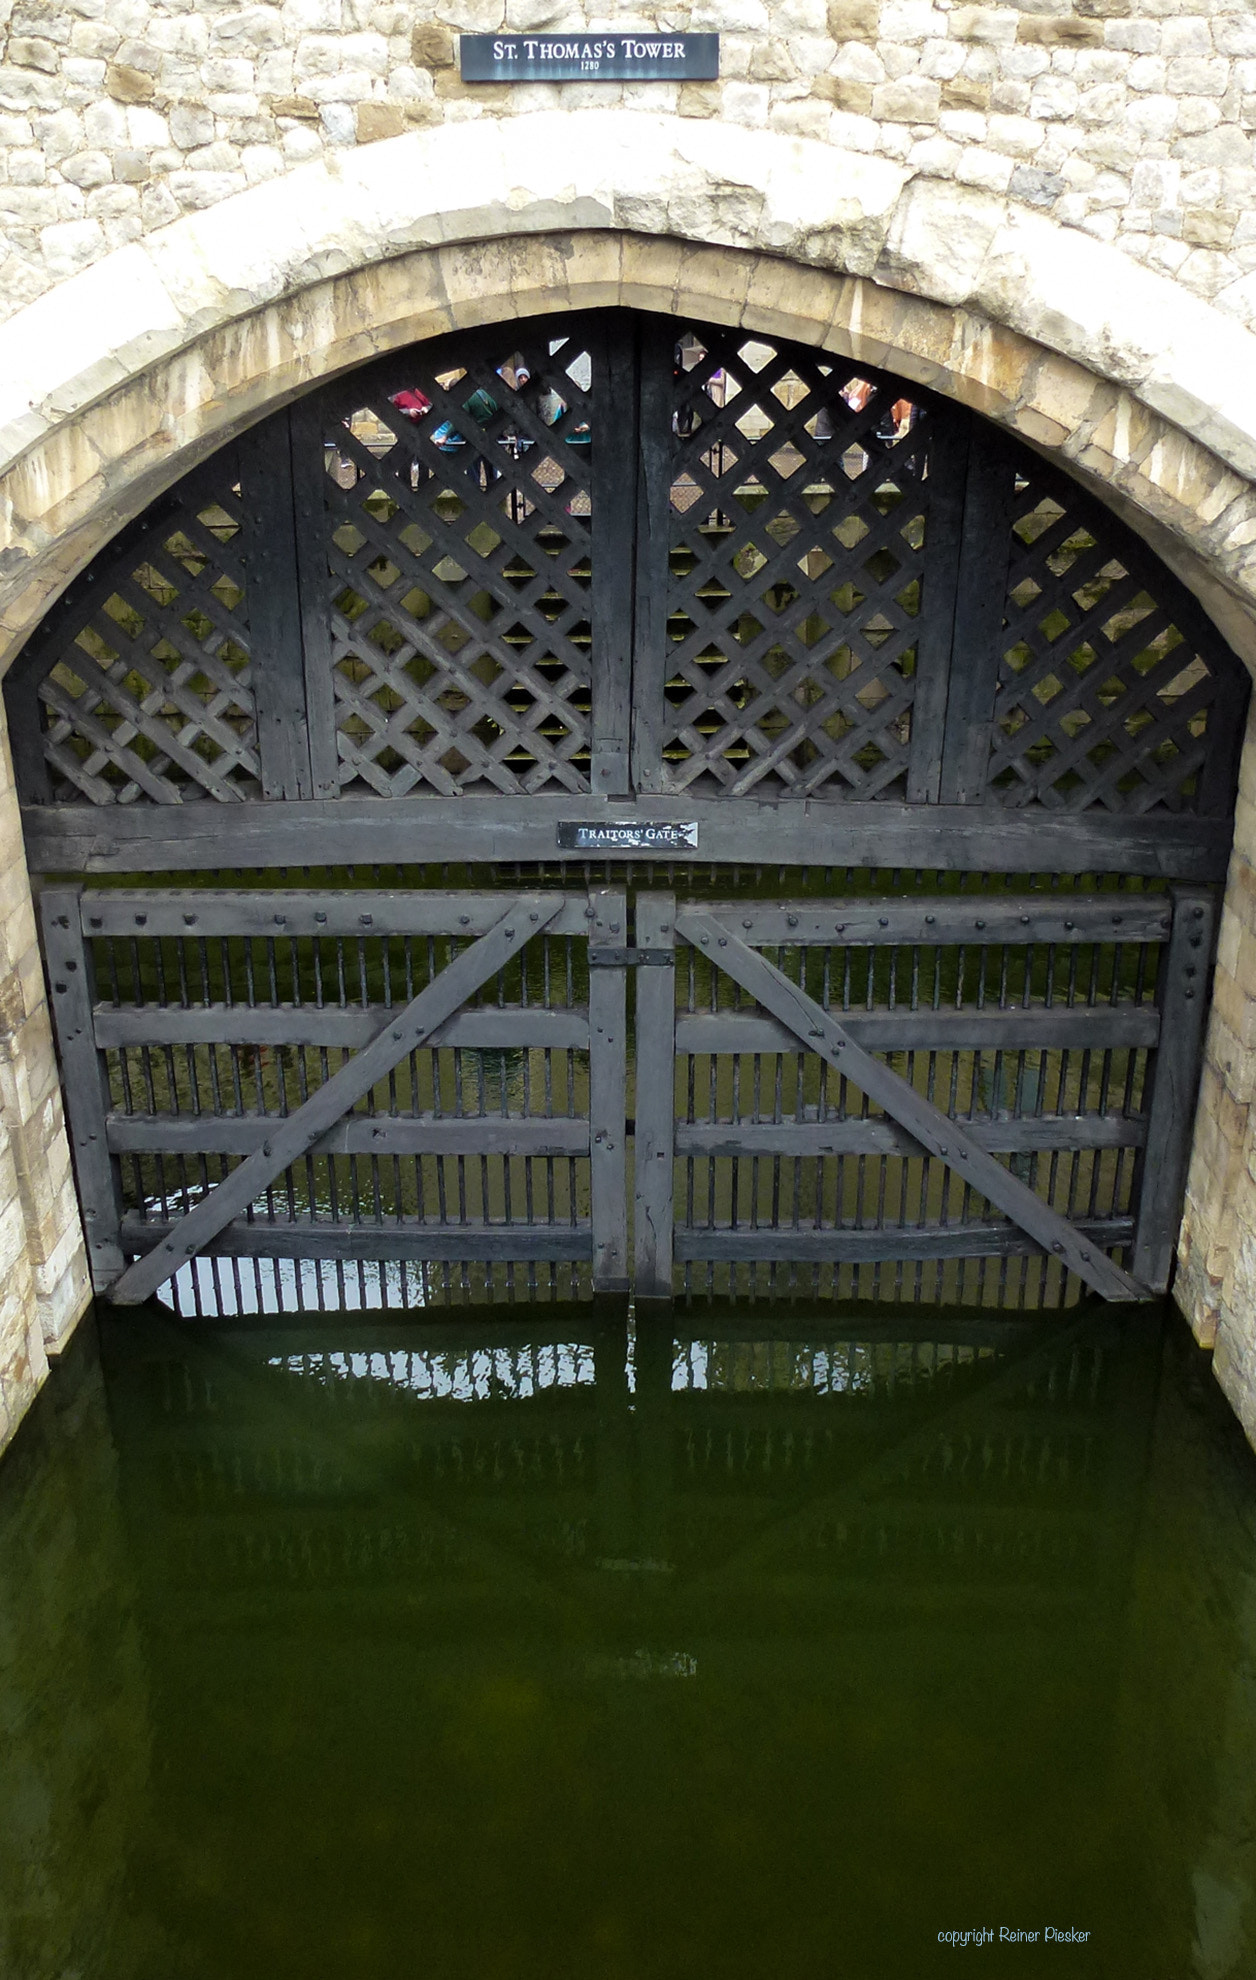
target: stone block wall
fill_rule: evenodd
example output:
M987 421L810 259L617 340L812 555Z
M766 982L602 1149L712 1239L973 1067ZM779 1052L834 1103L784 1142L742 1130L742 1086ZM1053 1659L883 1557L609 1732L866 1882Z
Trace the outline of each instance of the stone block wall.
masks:
M542 109L635 107L798 135L898 162L917 174L993 191L1120 248L1247 323L1256 322L1256 16L1248 0L1005 0L1005 4L954 4L954 0L719 0L622 11L536 0L437 0L436 6L371 0L2 0L0 48L0 310L12 311L115 248L309 161L438 123L501 119ZM462 85L457 70L457 32L640 27L722 31L722 78L712 84Z
M62 1344L86 1306L89 1291L40 956L7 735L0 734L0 1450L47 1374L47 1356Z

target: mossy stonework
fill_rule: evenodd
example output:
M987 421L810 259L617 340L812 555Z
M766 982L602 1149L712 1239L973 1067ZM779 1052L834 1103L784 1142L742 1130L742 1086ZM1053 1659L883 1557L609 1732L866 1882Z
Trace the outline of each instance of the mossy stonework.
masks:
M1075 8L933 7L910 0L782 0L780 5L668 10L666 26L724 30L724 80L708 85L463 87L452 57L455 33L504 25L500 3L435 14L317 0L239 10L80 3L14 8L0 78L0 200L7 240L0 348L0 668L6 668L68 582L118 529L217 445L312 384L386 350L461 327L550 311L620 304L780 335L887 369L962 401L1051 456L1123 516L1197 595L1236 652L1256 672L1256 260L1244 217L1256 186L1256 30L1245 7L1186 12L1158 0L1088 0ZM10 1434L87 1301L87 1281L7 745L4 760L0 1027L0 1443ZM1256 744L1245 755L1176 1290L1252 1438L1256 1438L1256 1161L1250 1121L1256 1063ZM582 25L585 17L519 2L504 9L508 28Z

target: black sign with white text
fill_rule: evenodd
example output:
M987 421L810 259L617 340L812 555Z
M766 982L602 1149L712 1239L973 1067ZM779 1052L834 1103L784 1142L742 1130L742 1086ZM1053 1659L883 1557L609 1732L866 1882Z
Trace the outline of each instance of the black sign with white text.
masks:
M645 80L714 80L719 74L719 35L715 33L668 34L640 31L615 33L539 33L531 35L460 35L461 79L465 82L539 82Z
M557 826L557 843L561 849L610 854L618 852L641 851L659 854L674 851L697 851L698 827L696 822L595 822L563 821Z

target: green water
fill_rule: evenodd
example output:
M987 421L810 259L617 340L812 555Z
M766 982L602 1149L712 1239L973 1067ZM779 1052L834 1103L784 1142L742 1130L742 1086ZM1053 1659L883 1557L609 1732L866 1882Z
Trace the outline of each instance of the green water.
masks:
M0 1975L3 1980L591 1980L1084 1973L1101 1980L1249 1980L1256 1971L1256 1465L1179 1321L1143 1310L1008 1321L770 1309L679 1312L672 1323L521 1306L484 1315L369 1316L196 1331L154 1314L103 1319L66 1358L0 1470ZM951 1947L938 1934L985 1928L994 1943ZM1045 1941L1046 1927L1089 1933L1084 1942Z

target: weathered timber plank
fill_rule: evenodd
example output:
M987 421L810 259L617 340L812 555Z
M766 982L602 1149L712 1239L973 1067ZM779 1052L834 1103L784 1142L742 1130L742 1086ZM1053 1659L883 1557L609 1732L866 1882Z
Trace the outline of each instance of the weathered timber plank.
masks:
M1016 478L1014 461L1005 438L983 422L971 420L963 521L957 544L958 564L955 610L939 794L944 803L978 805L987 787L1010 549L1013 543L1011 520Z
M739 936L751 945L813 946L966 944L975 947L1014 944L1071 944L1083 942L1154 942L1168 939L1173 907L1167 895L1101 895L982 900L971 896L918 899L851 899L826 901L820 910L808 900L763 904L735 901L711 901L708 911L735 926Z
M594 1291L621 1292L628 1290L626 1175L626 1084L627 1048L626 971L622 965L590 969L589 1037L591 1196ZM627 897L620 890L594 889L588 897L595 917L588 925L592 942L602 949L627 944Z
M299 890L199 890L194 894L135 889L87 890L83 893L83 927L87 934L185 938L234 937L368 937L448 935L460 938L484 936L518 898L512 892ZM554 935L587 936L586 904L582 895L569 896L547 930Z
M1160 1034L1159 1012L1151 1004L1140 1006L918 1011L840 1012L842 1025L866 1048L878 1051L1092 1049L1154 1047ZM146 1045L229 1043L268 1046L341 1046L355 1050L368 1041L391 1014L388 1006L350 1007L211 1005L185 1009L161 1006L95 1006L95 1035L101 1048ZM486 1008L458 1012L427 1040L428 1047L588 1049L589 1019L584 1009ZM796 1035L775 1020L747 1012L681 1013L676 1017L675 1050L685 1053L773 1053L803 1049Z
M933 401L925 410L929 449L924 491L928 503L922 592L926 605L917 623L917 656L910 724L910 748L906 792L910 802L936 804L939 798L957 583L963 551L963 513L973 415L955 402Z
M839 1011L833 1013L851 1037L867 1049L881 1051L976 1050L1052 1050L1073 1047L1098 1049L1154 1046L1160 1034L1160 1015L1151 1003L1110 1007L1031 1007L1010 1009ZM676 1050L687 1053L779 1052L815 1049L777 1020L747 1012L678 1014L676 1028Z
M30 867L38 872L121 872L386 863L458 861L553 860L557 855L557 825L569 819L599 823L697 822L697 860L1005 872L1120 872L1203 882L1224 880L1232 832L1231 821L1164 814L1104 816L982 805L911 806L890 801L788 800L777 803L649 796L634 804L583 796L502 797L493 798L341 799L328 802L224 805L212 800L157 806L25 806L23 821Z
M163 1006L95 1007L96 1040L101 1047L220 1043L301 1047L339 1046L355 1050L368 1043L397 1009L377 1004L366 1007L256 1006L218 1004L184 1009ZM539 1007L484 1007L461 1011L433 1031L425 1048L508 1049L588 1049L589 1017L583 1008L548 1010Z
M287 409L249 429L238 441L242 496L248 527L244 533L247 576L246 600L252 661L250 678L255 700L257 741L263 793L266 799L301 800L315 797L310 758L293 499L293 478Z
M328 485L323 409L308 397L297 400L288 413L293 484L293 507L300 620L299 638L304 660L308 753L315 799L334 799L339 789L340 777L334 682L331 602L334 594L330 570L331 529L326 500Z
M632 555L637 490L633 468L638 458L638 387L635 325L625 314L604 317L588 337L592 360L593 432L615 436L615 445L592 449L590 630L591 702L592 730L590 774L592 789L601 796L620 796L630 792L629 740L631 731L634 588Z
M1103 1253L1078 1236L1076 1229L890 1068L859 1045L848 1031L762 956L739 940L725 924L706 912L686 908L678 917L678 931L804 1040L804 1047L815 1051L911 1132L925 1150L956 1170L1045 1249L1055 1254L1094 1290L1111 1299L1140 1300L1147 1291Z
M310 1218L249 1221L235 1218L198 1249L203 1256L250 1256L296 1259L357 1259L382 1261L581 1260L591 1257L591 1233L588 1224L426 1225L411 1220L374 1224L350 1224ZM121 1232L122 1251L144 1260L180 1233L179 1222L146 1221L131 1214L124 1219ZM164 1279L184 1261L178 1259L173 1267L160 1267Z
M45 890L40 899L41 932L51 994L50 1004L65 1101L68 1131L94 1291L103 1293L123 1269L124 1259L117 1240L121 1203L117 1164L107 1146L106 1120L110 1099L104 1065L93 1036L91 958L81 931L78 888Z
M919 1142L911 1133L890 1120L853 1118L841 1121L676 1122L675 1151L678 1156L726 1157L772 1155L817 1157L852 1154L920 1156ZM987 1151L1011 1153L1092 1148L1143 1147L1147 1134L1146 1120L1115 1115L1067 1115L998 1120L962 1120L963 1131Z
M645 316L638 324L639 403L636 472L632 757L633 779L637 791L656 792L663 786L663 751L670 714L664 691L670 655L667 622L670 584L669 560L671 511L670 488L678 441L672 430L676 325L663 317Z
M40 810L52 804L52 790L39 689L45 668L29 671L20 679L18 672L22 662L20 657L6 678L4 700L9 746L19 802ZM33 656L41 644L35 639L25 650ZM46 664L56 658L44 646L42 656Z
M868 1262L963 1257L1038 1255L1042 1249L1019 1226L971 1224L901 1229L773 1229L767 1226L737 1229L677 1228L675 1246L677 1260L774 1261L806 1263ZM1127 1244L1133 1239L1133 1219L1107 1219L1080 1223L1073 1227L1080 1239L1097 1248Z
M425 1115L404 1117L352 1115L327 1131L306 1151L312 1155L498 1155L559 1156L589 1154L589 1122L579 1119L514 1119L495 1116L452 1118ZM250 1154L269 1138L282 1117L211 1115L113 1115L108 1116L106 1128L109 1149L114 1153Z
M1181 1218L1191 1135L1201 1072L1216 910L1212 895L1174 889L1174 932L1162 964L1158 991L1162 1014L1161 1042L1152 1063L1148 1136L1136 1186L1137 1232L1131 1269L1155 1291L1166 1291L1171 1278Z
M475 941L384 1026L371 1041L326 1081L294 1114L277 1123L269 1139L195 1206L153 1252L129 1266L113 1287L114 1300L125 1305L147 1298L184 1261L232 1220L400 1060L422 1045L467 997L556 917L563 903L562 895L520 895L489 933Z
M675 976L673 968L650 966L636 971L634 1193L635 1290L638 1299L671 1299L673 1286L673 1162L675 1119ZM636 904L636 941L638 948L660 952L675 950L675 899L669 894L640 894Z

